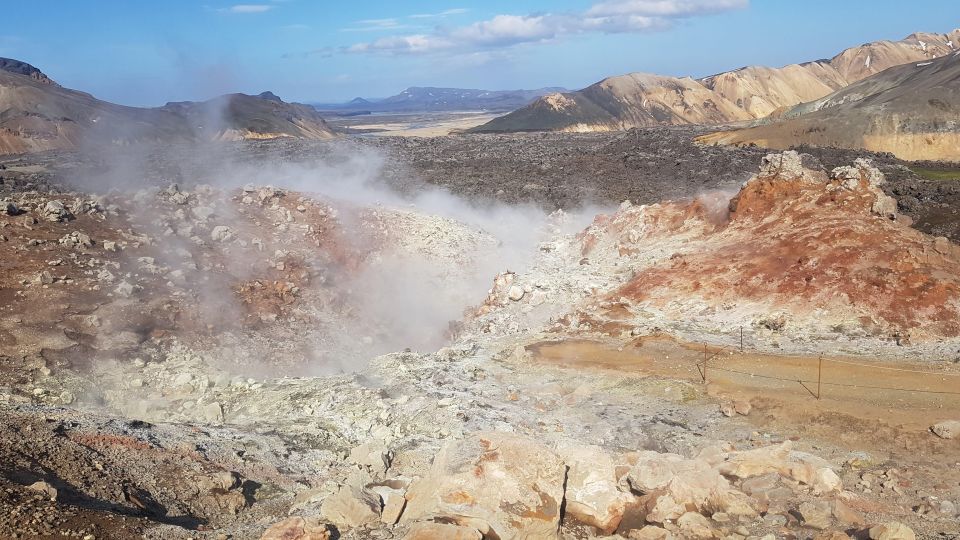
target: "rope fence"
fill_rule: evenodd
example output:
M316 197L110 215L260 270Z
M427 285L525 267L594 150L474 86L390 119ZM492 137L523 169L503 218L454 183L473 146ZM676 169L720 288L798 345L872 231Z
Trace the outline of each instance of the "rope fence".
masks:
M743 327L739 331L739 351L733 346L725 346L711 352L707 344L703 344L702 359L694 363L704 385L708 382L708 373L716 371L762 379L798 383L819 401L823 395L822 390L824 386L833 387L912 392L940 395L951 395L960 396L960 379L957 380L957 390L939 390L865 384L857 384L849 382L836 382L824 380L825 367L829 368L829 364L839 364L862 368L872 371L878 370L885 371L910 373L940 378L941 382L947 377L960 377L960 373L946 373L868 364L844 360L827 358L821 353L816 360L817 378L813 379L787 377L747 371L721 365L719 358L725 353L745 355ZM809 385L816 384L816 392Z

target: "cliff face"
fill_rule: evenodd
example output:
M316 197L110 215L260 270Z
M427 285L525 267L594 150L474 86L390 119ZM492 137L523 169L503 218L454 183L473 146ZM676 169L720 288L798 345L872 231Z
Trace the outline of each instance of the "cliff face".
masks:
M659 125L694 124L717 124L756 120L798 104L818 99L860 80L897 65L930 60L960 50L960 29L946 34L917 33L899 41L879 41L848 49L833 58L775 68L751 66L698 79L682 78L636 73L608 78L579 91L559 95L571 106L557 107L558 95L546 96L525 107L478 127L474 131L607 131Z

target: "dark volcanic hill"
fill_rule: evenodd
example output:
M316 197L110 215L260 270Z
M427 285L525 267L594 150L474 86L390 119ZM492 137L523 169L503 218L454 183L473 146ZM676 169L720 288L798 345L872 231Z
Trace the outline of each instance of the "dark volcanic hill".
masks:
M333 133L315 110L306 105L285 103L270 92L255 96L231 94L203 102L172 103L160 108L139 108L122 106L99 100L89 94L61 87L36 68L23 62L5 59L0 62L0 154L18 153L58 149L76 149L88 144L126 144L138 142L287 137L315 139L332 138Z
M512 110L528 104L544 95L565 91L563 88L554 87L531 90L514 90L496 91L472 89L425 87L410 87L396 95L379 100L356 98L345 104L315 104L319 110L344 111L363 110L373 112L417 112L479 110Z
M699 138L703 143L748 144L781 149L803 144L891 152L902 159L960 161L960 51L934 60L897 66L862 80L816 101L799 105L786 112L780 121L740 130L715 133Z
M818 99L864 78L894 66L914 62L923 62L960 50L960 29L947 34L915 33L899 41L878 41L845 50L831 59L790 65L780 68L750 66L698 79L635 73L607 78L580 91L544 96L527 106L473 129L478 132L527 131L607 131L659 125L714 124L754 121L798 104Z
M318 112L309 105L285 102L271 92L265 92L255 96L238 93L225 95L203 102L181 102L169 103L160 109L185 118L191 130L206 139L223 140L264 139L286 137L309 139L327 139L333 137L333 133Z

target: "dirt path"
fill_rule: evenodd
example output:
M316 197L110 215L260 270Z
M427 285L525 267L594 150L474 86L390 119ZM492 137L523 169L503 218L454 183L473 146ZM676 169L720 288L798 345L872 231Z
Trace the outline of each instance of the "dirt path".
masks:
M709 395L750 400L758 414L751 414L753 424L784 427L786 432L818 435L834 442L847 440L849 448L863 448L865 442L873 441L876 446L890 445L890 437L899 438L909 447L908 439L931 441L928 427L941 420L960 417L960 370L944 368L938 371L928 365L915 365L830 356L823 357L820 391L821 398L817 400L819 357L783 356L707 348L707 391ZM624 370L658 376L702 382L703 346L680 343L668 337L644 337L622 346L590 341L544 342L528 347L538 361L578 368Z

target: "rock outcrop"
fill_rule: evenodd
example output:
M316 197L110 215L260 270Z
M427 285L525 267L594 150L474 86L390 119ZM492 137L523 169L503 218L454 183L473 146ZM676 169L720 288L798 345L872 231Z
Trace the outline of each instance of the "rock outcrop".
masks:
M881 190L885 177L865 159L827 172L813 158L794 152L767 155L759 171L735 193L709 193L690 201L669 202L646 206L624 205L613 214L600 216L574 239L552 245L530 272L502 277L477 313L477 325L521 326L536 313L553 313L559 329L576 328L628 333L635 328L670 328L683 335L705 335L740 327L755 329L757 345L767 338L781 348L793 342L810 348L812 335L867 342L886 350L912 345L925 346L930 357L950 353L936 344L960 338L960 248L942 238L929 237L910 227L911 221L898 213L896 202ZM525 287L541 291L545 298L534 311L525 296L515 304L507 301L509 289Z

